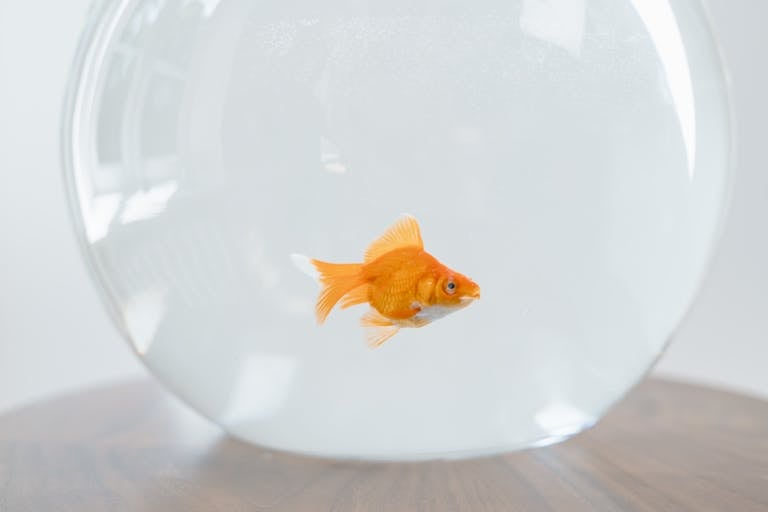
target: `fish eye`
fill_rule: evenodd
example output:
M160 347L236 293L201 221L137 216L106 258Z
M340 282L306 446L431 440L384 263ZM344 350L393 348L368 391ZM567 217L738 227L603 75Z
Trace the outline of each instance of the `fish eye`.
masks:
M456 288L456 283L453 281L449 281L446 285L446 289L447 293L452 294L455 292Z

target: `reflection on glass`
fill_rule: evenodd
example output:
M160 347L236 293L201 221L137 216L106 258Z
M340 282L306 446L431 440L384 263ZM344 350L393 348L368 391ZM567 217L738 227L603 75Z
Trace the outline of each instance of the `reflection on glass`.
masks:
M696 145L696 116L693 89L686 51L676 18L669 0L631 0L634 7L646 26L659 56L678 119L684 140L688 163L687 167L689 179L693 179L695 171Z
M289 356L272 354L249 354L242 362L238 370L236 382L232 390L230 399L222 417L223 423L232 428L236 428L239 424L255 421L272 416L282 407L291 387L298 368L297 360Z

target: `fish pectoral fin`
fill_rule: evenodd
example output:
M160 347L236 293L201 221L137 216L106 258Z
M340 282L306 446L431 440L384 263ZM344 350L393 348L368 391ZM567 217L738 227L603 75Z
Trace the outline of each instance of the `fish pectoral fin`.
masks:
M374 309L370 309L361 319L361 325L365 328L366 342L370 348L377 348L387 341L399 331L400 327L392 323L392 321L380 314Z
M394 326L394 323L388 318L384 316L375 309L372 308L361 317L361 325L366 328L371 327L387 327Z
M409 320L411 321L412 327L416 328L420 328L425 326L432 322L431 321L431 320L427 318L423 318L415 317Z
M399 248L412 247L423 249L423 243L418 223L414 217L406 214L400 217L391 227L386 230L384 234L371 244L366 251L364 261L368 263L387 253Z

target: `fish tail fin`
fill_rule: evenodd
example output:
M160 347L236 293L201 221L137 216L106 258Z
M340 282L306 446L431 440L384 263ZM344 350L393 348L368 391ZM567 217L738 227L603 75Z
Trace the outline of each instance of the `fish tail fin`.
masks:
M362 273L363 264L349 263L330 263L293 254L291 257L297 267L317 280L322 288L316 304L316 315L318 324L322 324L336 304L346 295L366 283Z
M294 264L298 269L321 285L320 278L320 274L316 267L312 264L312 259L304 255L295 253L290 255L290 257Z

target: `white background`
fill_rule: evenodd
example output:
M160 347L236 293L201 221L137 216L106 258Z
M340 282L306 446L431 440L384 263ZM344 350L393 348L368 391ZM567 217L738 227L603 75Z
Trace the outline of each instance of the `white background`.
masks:
M53 394L146 373L109 322L88 279L70 228L58 163L58 134L61 99L69 65L90 0L32 0L13 2L0 0L0 410ZM768 210L768 156L765 125L768 118L768 70L766 66L768 3L758 0L705 0L730 73L738 139L737 156L732 203L723 238L710 275L694 307L672 345L655 369L658 374L708 383L768 396L768 310L768 234L765 229Z

